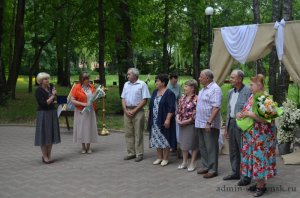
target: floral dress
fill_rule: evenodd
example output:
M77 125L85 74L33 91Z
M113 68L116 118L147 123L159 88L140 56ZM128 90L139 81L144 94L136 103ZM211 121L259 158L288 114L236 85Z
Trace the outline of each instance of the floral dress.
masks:
M267 179L273 177L276 173L276 159L275 152L276 148L275 129L276 131L274 122L267 124L259 122L254 122L254 126L248 131L244 131L242 134L241 169L241 174L244 176L251 177L254 179ZM253 95L251 95L246 104L244 110L252 111L253 99Z
M165 137L161 132L161 130L156 123L157 123L158 112L159 108L159 104L162 97L163 96L156 96L154 101L153 110L153 125L151 129L152 131L151 130L150 144L150 148L169 148L170 146L168 141Z
M182 96L179 101L178 108L176 112L176 113L179 117L179 120L182 121L187 120L191 118L194 120L195 120L196 109L197 101L197 95L192 95L189 101L186 100L187 96Z

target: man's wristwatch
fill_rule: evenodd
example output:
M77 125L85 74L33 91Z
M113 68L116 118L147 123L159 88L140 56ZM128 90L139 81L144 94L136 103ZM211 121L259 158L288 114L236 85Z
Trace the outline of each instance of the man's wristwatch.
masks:
M207 120L207 124L211 126L212 123L208 121Z

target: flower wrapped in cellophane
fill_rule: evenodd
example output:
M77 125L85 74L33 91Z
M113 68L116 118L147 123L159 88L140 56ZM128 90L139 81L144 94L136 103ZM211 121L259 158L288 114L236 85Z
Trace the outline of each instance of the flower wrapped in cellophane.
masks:
M87 111L91 111L92 110L92 106L93 102L94 102L98 99L105 96L106 95L104 90L101 87L101 85L99 85L88 102L87 100L87 102L89 105L85 107L84 108L80 113L82 114Z
M276 118L282 115L283 113L283 109L279 107L277 103L273 101L272 96L267 94L268 93L259 93L254 95L252 110L255 114L257 116L268 123L270 123ZM243 131L247 131L253 127L254 121L252 118L247 117L245 118L239 119L237 120L237 124Z
M254 98L254 102L252 108L253 112L259 117L265 121L269 123L273 122L271 121L283 114L283 109L279 107L277 103L273 101L272 96L267 94L268 93L258 93L260 94L255 94Z

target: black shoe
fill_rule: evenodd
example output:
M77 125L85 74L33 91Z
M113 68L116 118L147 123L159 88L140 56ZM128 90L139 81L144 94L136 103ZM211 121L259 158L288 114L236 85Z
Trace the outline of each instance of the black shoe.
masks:
M261 196L266 192L266 188L264 187L262 188L257 188L255 193L252 195L255 197L260 197Z
M226 176L222 179L225 180L239 180L240 178L240 176L233 175L230 175Z
M241 180L240 180L237 185L240 186L246 186L250 184L252 182Z
M255 184L253 185L246 189L249 191L255 192L257 189L257 184Z
M133 161L138 162L139 162L143 160L143 156L139 156Z
M124 157L124 160L130 160L136 158L136 156L134 155L130 155L132 156L128 156Z
M257 190L257 184L255 184L251 186L246 190L254 192ZM264 184L264 187L262 189L265 191L267 191L267 188L265 186L267 185Z

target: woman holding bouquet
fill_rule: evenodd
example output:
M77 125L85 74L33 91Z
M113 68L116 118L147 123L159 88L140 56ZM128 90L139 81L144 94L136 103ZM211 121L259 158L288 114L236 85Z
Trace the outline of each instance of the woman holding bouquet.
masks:
M93 104L89 104L90 99L95 91L94 86L90 82L90 77L88 73L84 72L79 75L79 82L73 89L71 94L72 96L71 101L75 106L74 116L73 133L73 139L75 143L82 143L82 154L88 153L88 154L92 153L90 146L91 143L97 143L97 135L98 129L97 131L96 113L95 115L96 106L95 101ZM82 113L80 113L84 108L92 105L93 107L90 111L86 111Z
M249 188L250 191L255 191L254 197L258 197L264 194L266 190L265 183L267 179L271 178L276 175L276 165L275 150L276 146L275 141L275 126L274 121L269 122L265 119L257 115L254 110L256 108L255 96L260 94L264 94L264 76L260 74L255 77L251 77L250 87L252 94L248 100L245 107L242 111L237 114L237 118L239 119L248 117L254 120L253 126L242 134L242 141L241 174L244 176L251 177L257 181L257 183Z

